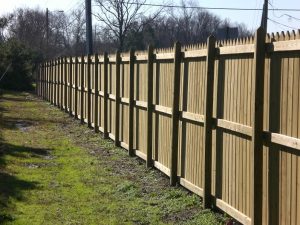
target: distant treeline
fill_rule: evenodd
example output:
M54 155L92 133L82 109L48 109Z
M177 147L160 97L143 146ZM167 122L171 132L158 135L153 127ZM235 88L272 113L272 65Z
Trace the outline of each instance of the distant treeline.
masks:
M168 8L158 8L154 10L144 7L142 0L134 0L135 4L130 4L127 2L119 0L94 0L93 15L94 26L93 27L94 51L100 53L105 51L112 52L119 50L125 51L131 48L138 50L146 49L150 43L157 48L172 47L175 41L179 41L183 44L191 44L204 42L210 34L215 34L218 28L234 26L239 28L239 36L248 36L252 33L242 24L237 23L233 24L207 11L195 8L191 9L184 8L175 10ZM33 9L27 8L20 8L9 14L0 16L0 75L4 72L7 66L11 63L13 64L4 80L0 81L0 87L18 89L29 88L28 83L32 82L34 67L37 63L44 60L44 59L68 55L80 55L85 54L85 16L84 7L81 3L80 6L67 13L60 11L49 11L47 24L46 19L46 11L38 8Z

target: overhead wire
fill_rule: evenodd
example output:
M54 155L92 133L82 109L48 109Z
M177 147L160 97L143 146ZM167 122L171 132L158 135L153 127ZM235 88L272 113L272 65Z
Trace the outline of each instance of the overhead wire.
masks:
M285 16L287 16L287 17L295 19L300 21L300 19L291 15L290 15L286 13L282 14L279 16L275 14L275 10L278 9L274 6L274 2L272 0L272 4L269 0L268 3L272 8L273 16L277 18L281 18ZM284 24L268 17L268 21L269 20L275 24L288 28L297 30L297 28Z
M214 10L223 10L240 11L262 11L262 8L247 8L229 7L215 7L189 6L172 5L160 4L147 3L129 2L123 2L127 4L137 5L150 6L157 7L176 8L195 9ZM276 8L275 11L291 11L300 12L300 9L284 8Z
M284 24L269 18L267 19L274 23L285 27L288 28L295 30L299 29L291 26L289 26Z
M300 21L300 18L298 18L289 14L286 13L282 14L279 16L276 15L275 12L276 7L274 7L274 4L270 2L268 2L271 7L272 7L273 15L278 18L282 18L283 16L287 16L287 17L295 19Z

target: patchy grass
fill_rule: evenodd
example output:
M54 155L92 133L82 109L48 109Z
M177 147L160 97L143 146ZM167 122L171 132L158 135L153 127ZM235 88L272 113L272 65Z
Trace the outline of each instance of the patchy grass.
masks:
M119 224L199 224L208 225L225 224L226 217L210 211L201 209L201 201L199 197L180 187L169 187L169 179L155 169L145 169L145 163L137 158L131 158L127 156L127 152L119 148L115 148L112 142L103 140L100 136L56 108L26 93L9 93L2 95L0 102L0 224L7 224Z

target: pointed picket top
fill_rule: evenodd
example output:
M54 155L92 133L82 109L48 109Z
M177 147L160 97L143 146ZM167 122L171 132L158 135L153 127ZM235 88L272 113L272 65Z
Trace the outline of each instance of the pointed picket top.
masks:
M286 31L286 40L291 40L291 35L289 31Z
M292 30L291 34L292 32L292 39L295 40L296 38L296 34L295 30Z
M296 39L300 39L300 30L299 28L296 32Z
M182 50L185 51L189 51L198 50L205 49L206 47L205 43L199 43L195 44L191 44L182 46Z
M141 55L147 55L148 51L146 50L137 50L139 51L135 51L135 54L136 56Z
M283 32L285 31L281 31L279 39L280 41L284 41L286 37L285 33Z

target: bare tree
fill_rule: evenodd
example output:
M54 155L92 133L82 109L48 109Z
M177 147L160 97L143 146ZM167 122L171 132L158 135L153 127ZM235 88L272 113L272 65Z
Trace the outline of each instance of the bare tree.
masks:
M5 32L8 26L10 21L12 18L12 16L6 15L8 16L4 16L0 17L0 42L4 41L5 39Z
M11 15L11 20L8 29L9 36L13 37L20 41L27 46L35 50L45 50L46 43L45 39L46 33L45 13L38 9L30 9L28 8L22 9L21 8L14 11Z
M133 0L129 1L125 0L94 0L99 9L99 11L94 14L96 18L106 26L107 26L118 44L118 49L123 50L125 38L129 30L137 20L141 19L144 13L142 9L143 5L147 0Z
M84 53L85 31L85 19L84 10L80 9L76 9L72 11L70 15L70 20L68 25L68 29L70 33L70 38L72 45L72 53L76 55L79 55Z

